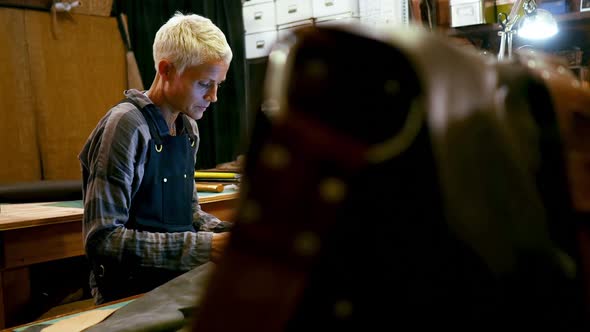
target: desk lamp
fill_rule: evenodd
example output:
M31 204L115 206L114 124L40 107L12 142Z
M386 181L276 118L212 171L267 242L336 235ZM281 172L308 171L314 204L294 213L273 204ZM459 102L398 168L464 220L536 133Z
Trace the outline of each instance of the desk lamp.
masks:
M501 19L502 31L497 33L501 38L500 47L498 55L498 60L503 60L507 51L509 60L512 56L512 42L513 34L517 32L521 37L529 39L542 39L554 36L558 31L557 23L551 13L546 10L537 8L535 0L518 0L513 6L508 16L502 12L498 15L505 18ZM524 17L519 13L521 6L524 12ZM520 22L520 26L516 25Z

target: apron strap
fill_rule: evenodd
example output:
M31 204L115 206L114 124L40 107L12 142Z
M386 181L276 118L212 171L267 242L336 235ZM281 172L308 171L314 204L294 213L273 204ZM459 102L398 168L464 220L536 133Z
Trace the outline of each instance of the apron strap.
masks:
M155 120L148 110L147 108L151 106L153 107L153 104L149 104L142 108L136 102L129 98L125 98L118 104L126 103L130 103L135 106L139 110L140 110L145 119L147 123L149 128L150 134L156 145L162 145L162 139L156 127Z
M197 138L192 131L192 127L188 118L188 117L181 113L180 115L182 118L183 126L183 130L189 137L191 141L191 148L192 146L193 148L197 141Z

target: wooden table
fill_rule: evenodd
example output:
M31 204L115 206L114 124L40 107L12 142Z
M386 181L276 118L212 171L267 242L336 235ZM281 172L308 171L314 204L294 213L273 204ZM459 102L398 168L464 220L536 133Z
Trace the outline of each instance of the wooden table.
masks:
M14 320L18 313L25 308L31 297L30 278L29 266L35 264L84 255L82 228L82 219L83 209L79 207L69 207L66 202L51 203L7 204L1 206L0 215L0 329L21 323ZM213 194L207 193L199 194L202 209L224 220L231 220L238 193L233 191Z

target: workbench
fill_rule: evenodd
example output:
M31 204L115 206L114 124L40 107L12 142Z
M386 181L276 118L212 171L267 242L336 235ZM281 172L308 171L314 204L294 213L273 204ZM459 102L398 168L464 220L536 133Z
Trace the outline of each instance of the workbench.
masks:
M3 204L0 208L0 329L20 323L11 320L19 311L26 307L31 298L30 277L30 267L35 264L54 261L62 259L84 255L82 228L82 220L83 210L81 201L71 201L69 202L54 202L15 204ZM212 214L223 220L231 220L238 195L237 190L219 193L199 193L199 200L203 210Z

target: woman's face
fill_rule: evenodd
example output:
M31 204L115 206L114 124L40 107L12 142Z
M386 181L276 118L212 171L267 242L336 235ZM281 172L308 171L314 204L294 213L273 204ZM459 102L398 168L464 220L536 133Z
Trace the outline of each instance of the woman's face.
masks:
M217 101L217 91L220 84L225 80L227 72L229 68L229 64L222 60L217 61L211 61L195 66L187 67L179 76L178 74L171 80L166 92L167 102L175 111L179 111L196 120L201 119L205 111L210 104Z

